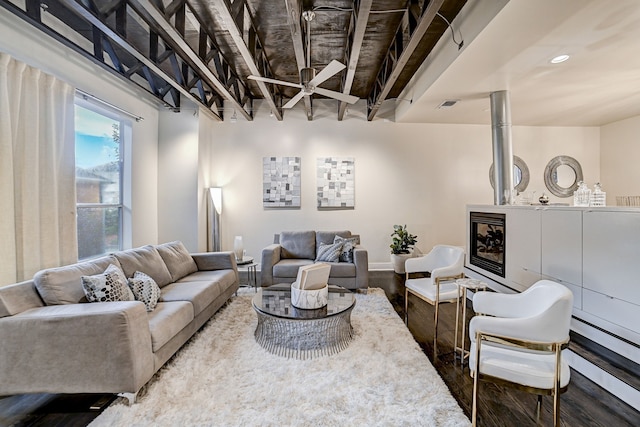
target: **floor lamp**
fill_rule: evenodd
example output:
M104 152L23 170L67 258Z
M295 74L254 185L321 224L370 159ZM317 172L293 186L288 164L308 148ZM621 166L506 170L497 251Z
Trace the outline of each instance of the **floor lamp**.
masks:
M209 246L208 250L214 252L221 251L220 234L220 217L222 210L222 188L218 187L209 188L209 232Z

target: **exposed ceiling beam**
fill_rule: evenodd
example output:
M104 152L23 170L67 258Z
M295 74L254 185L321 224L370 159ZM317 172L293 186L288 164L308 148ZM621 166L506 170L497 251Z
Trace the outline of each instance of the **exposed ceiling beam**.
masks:
M161 30L171 43L171 47L179 53L181 57L188 59L197 72L207 79L209 84L224 98L232 104L233 108L244 116L246 120L253 121L252 110L246 110L242 102L233 95L204 62L200 57L187 43L176 29L155 6L150 0L129 0L129 4L135 9L137 13L154 23Z
M343 89L343 93L349 95L351 91L354 78L367 25L373 1L374 0L360 0L358 8L355 12L356 19L352 37L352 42L349 48L349 54L347 70ZM338 112L338 121L343 120L348 104L345 102L340 102Z
M428 4L427 8L422 12L420 19L412 33L410 35L410 39L400 56L395 62L393 68L388 76L378 77L379 80L384 80L384 84L372 101L369 102L369 110L367 119L370 121L374 118L382 103L386 98L399 77L401 72L418 46L420 42L445 0L431 0ZM387 70L383 67L380 73L386 74ZM411 7L409 7L407 13L411 13Z
M227 25L227 30L231 36L239 52L244 60L252 75L262 76L254 60L254 56L250 51L244 40L243 36L237 25L236 21L232 15L225 0L213 0L217 11ZM280 122L283 119L281 107L278 107L271 92L265 83L261 81L255 81L274 115ZM248 13L246 6L242 5L244 13Z
M176 90L199 105L203 103L198 99L185 88L181 86L178 82L162 70L158 65L141 53L127 41L119 35L92 13L80 4L73 0L58 0L70 10L83 18L101 31L105 35L117 43L123 49L134 57L143 64L147 68L152 71L168 83ZM222 119L217 112L207 108L206 111L216 119L221 121Z
M304 45L303 30L300 24L302 12L301 5L299 0L285 0L288 16L288 20L291 31L297 65L298 71L307 66L305 49ZM312 100L310 96L305 95L304 100L306 116L310 122L313 118Z

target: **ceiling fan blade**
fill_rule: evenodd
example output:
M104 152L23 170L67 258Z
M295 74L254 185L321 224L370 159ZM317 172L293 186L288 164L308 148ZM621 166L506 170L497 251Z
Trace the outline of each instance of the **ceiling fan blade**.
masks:
M301 89L301 91L287 102L282 108L287 109L294 107L300 99L302 99L304 95L304 93Z
M316 86L316 87L337 73L343 70L346 66L338 61L333 59L329 64L312 79L309 83L312 86Z
M292 83L284 81L259 76L249 75L248 79L266 82L280 85L293 87L298 88L302 88L302 85L298 83Z
M352 104L358 101L359 99L358 97L334 91L316 87L314 92L319 94Z

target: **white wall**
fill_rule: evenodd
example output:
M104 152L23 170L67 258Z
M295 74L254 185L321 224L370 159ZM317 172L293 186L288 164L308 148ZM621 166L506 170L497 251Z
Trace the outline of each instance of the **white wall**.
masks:
M0 49L17 59L57 77L82 90L132 113L144 117L142 121L132 123L134 139L132 148L133 170L131 213L132 217L132 245L137 246L157 242L158 236L157 201L158 116L157 104L152 101L145 101L151 97L125 82L31 26L4 9L0 7Z
M192 108L179 113L168 111L161 112L159 121L158 196L158 236L159 242L166 242L180 239L190 251L198 251L198 199L199 153L199 121Z
M640 169L639 165L640 153L640 115L628 119L606 125L601 128L601 172L603 189L607 192L607 204L612 206L616 205L616 196L640 196Z
M428 250L436 243L446 243L463 246L465 242L465 204L491 204L494 199L488 172L492 162L490 126L475 125L401 124L382 121L367 122L355 108L343 123L336 120L335 104L315 102L316 119L308 123L300 109L286 112L284 122L278 122L262 110L251 123L244 122L215 124L211 157L211 185L223 187L222 248L231 251L234 235L242 235L248 254L259 257L263 247L272 242L273 234L285 230L314 229L318 230L347 229L359 234L373 264L389 262L388 249L393 224L406 224L411 232L418 235L418 246L423 252ZM585 176L599 179L599 128L566 128L514 127L514 153L527 162L531 175L530 189L540 194L544 188L542 175L547 162L558 154L571 155L581 162ZM302 156L302 208L298 210L265 210L262 206L262 159L266 156ZM316 207L316 157L350 156L355 158L356 184L356 205L354 210L318 211Z

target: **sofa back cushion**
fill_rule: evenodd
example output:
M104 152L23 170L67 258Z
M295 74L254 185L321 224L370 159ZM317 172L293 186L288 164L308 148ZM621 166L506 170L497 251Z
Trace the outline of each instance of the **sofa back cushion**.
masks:
M198 268L195 262L182 242L178 241L175 241L156 246L156 248L167 267L171 276L172 282L175 282L191 273L198 271Z
M328 245L334 243L335 236L339 236L345 238L351 237L351 232L347 230L340 231L316 231L316 249L320 248L320 244Z
M280 233L279 242L281 246L281 258L296 259L315 259L316 255L316 235L315 231L288 231Z
M133 277L136 271L142 272L153 278L160 288L172 282L171 274L155 246L148 245L142 247L114 253L118 259L123 270L127 278Z
M81 302L86 302L85 294L82 285L82 276L88 276L103 273L110 264L120 266L119 261L112 255L108 255L97 259L61 267L46 269L36 273L33 279L37 290L46 305L74 304Z
M32 308L41 307L44 305L35 287L33 280L29 280L27 281L6 286L0 286L0 318L17 314Z

